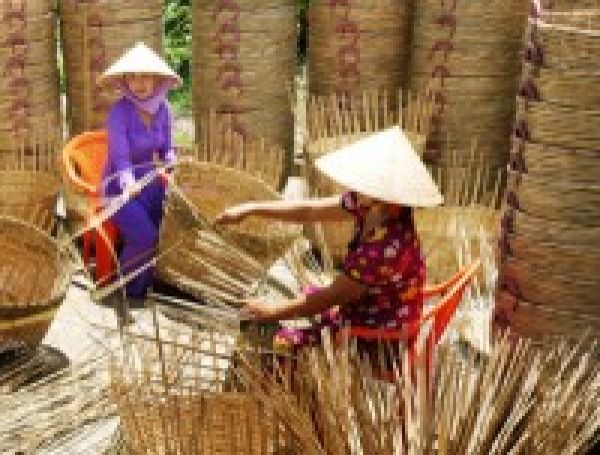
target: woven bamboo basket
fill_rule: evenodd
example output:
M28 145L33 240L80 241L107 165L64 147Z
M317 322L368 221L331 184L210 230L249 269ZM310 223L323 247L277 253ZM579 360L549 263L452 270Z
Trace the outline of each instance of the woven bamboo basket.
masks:
M177 168L174 183L196 209L210 220L214 220L216 216L229 207L251 201L274 200L280 199L279 194L271 187L262 180L240 170L209 162L192 162L183 164ZM261 262L266 265L270 264L283 254L300 234L300 228L256 218L251 218L234 227L224 229L221 233L225 239L236 245ZM165 237L184 235L183 233L168 233L173 226L165 224L163 230Z
M600 118L600 109L590 110L582 110L575 108L565 107L553 105L547 102L526 100L520 98L518 101L517 122L527 124L528 138L531 142L557 146L566 146L570 148L576 148L596 150L600 149L600 139L597 133L597 125Z
M398 96L374 90L364 92L362 96L357 95L354 99L336 95L312 98L309 103L307 119L309 137L307 147L305 172L311 193L316 196L329 196L342 193L344 189L318 172L314 166L314 162L323 155L353 142L374 132L399 124L404 130L417 151L423 154L429 114L428 105L420 97L400 91ZM323 239L329 253L337 264L345 257L353 229L352 222L331 222L322 225ZM393 106L402 105L403 109L399 113ZM316 237L314 231L310 237ZM396 101L389 100L394 97Z
M0 152L11 150L14 143L24 141L29 147L29 139L43 131L48 131L48 124L57 131L61 129L59 98L59 89L57 55L56 17L54 11L54 2L50 0L20 0L2 2L0 23L3 33L0 39L0 67L3 73L0 82Z
M533 83L535 88L535 94L539 99L566 107L578 108L586 110L592 109L600 104L600 96L596 91L589 88L598 85L598 73L593 71L577 70L565 70L536 67L532 65L525 64L523 83Z
M240 353L234 333L222 328L213 318L202 330L154 319L155 336L148 337L143 334L131 333L126 340L128 355L115 354L111 363L111 401L115 403L122 423L125 442L132 454L165 453L196 454L201 453L256 455L275 453L301 453L305 448L290 422L277 413L276 403L265 402L260 384L247 381L239 355L249 356L253 364L265 366L263 381L272 374L267 368L269 354ZM289 382L289 368L285 376ZM194 316L201 317L202 311Z
M162 49L162 37L163 33L162 16L163 1L155 0L130 0L126 2L114 0L67 0L60 2L61 24L67 85L67 118L71 137L85 130L103 128L108 110L120 94L115 89L98 87L96 82L98 78L113 62L138 41L142 41L160 54Z
M596 25L600 12L596 4L595 9L543 14L534 24L530 31L531 39L541 51L543 64L545 68L564 69L596 70L598 58L600 57L599 32Z
M556 176L560 176L561 180L578 185L595 184L600 173L600 165L598 152L591 150L547 146L529 142L515 141L512 153L511 161L513 169L535 176L537 180L555 180Z
M550 220L555 220L559 221L567 219L576 224L586 226L598 226L600 222L596 208L600 202L600 187L597 183L593 184L570 184L570 182L553 180L537 179L535 175L529 174L521 174L511 171L508 175L507 191L514 194L516 200L512 204L524 212L536 216Z
M550 267L539 268L542 261L530 265L514 258L510 257L504 260L499 278L500 288L510 290L514 295L543 307L558 310L564 310L570 312L578 312L593 319L598 317L597 295L599 288L597 280L588 274L579 276L567 275L562 271L555 272Z
M415 2L409 88L414 91L425 92L433 99L432 122L427 144L428 155L431 162L443 166L448 165L447 156L454 150L469 150L471 140L476 139L480 153L487 155L490 164L501 170L508 160L509 148L508 138L514 117L515 104L514 97L520 71L519 55L525 30L528 1L524 0L512 0L508 2L497 0L483 3L463 2L440 2L432 0ZM462 166L468 166L466 155Z
M587 314L565 308L556 309L530 302L521 297L517 298L508 291L500 291L496 301L496 314L518 334L525 334L529 337L538 340L542 340L551 337L558 337L576 339L589 330L597 337L600 332L600 320Z
M600 235L600 226L587 226L574 223L567 218L563 218L558 220L552 220L542 217L538 217L512 208L509 212L510 220L508 230L508 234L517 234L520 239L530 241L534 246L536 241L541 244L546 243L553 243L559 245L577 246L583 249L584 248L594 247Z
M43 138L43 142L38 142L38 138L32 137L29 142L31 146L26 146L25 141L21 141L19 146L3 154L0 166L0 214L27 221L46 231L51 231L54 225L54 212L57 198L60 187L60 180L57 171L56 151L60 142L49 135Z
M541 7L550 12L566 12L596 7L598 6L598 2L595 0L540 0Z
M0 220L0 244L2 253L0 315L0 343L11 340L21 341L32 347L36 347L44 336L59 306L65 297L70 280L72 270L65 254L59 250L57 243L44 231L24 221L2 216Z
M196 138L203 137L205 125L203 121L211 109L216 110L221 122L246 138L263 139L268 145L279 146L290 161L293 144L293 118L291 105L293 92L296 56L296 2L292 0L238 0L225 3L215 0L195 2L192 7L193 31L193 90L196 124Z
M406 83L406 66L409 54L410 24L410 0L374 0L343 2L331 2L324 0L316 0L309 3L308 69L309 73L309 93L313 96L328 96L333 93L338 94L360 93L369 89L394 91Z

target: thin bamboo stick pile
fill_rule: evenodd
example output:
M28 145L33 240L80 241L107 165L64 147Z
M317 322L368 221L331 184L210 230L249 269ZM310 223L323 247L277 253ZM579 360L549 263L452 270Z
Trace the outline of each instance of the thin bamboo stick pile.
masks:
M366 90L360 94L356 94L350 97L333 95L312 98L309 102L307 119L308 129L308 139L305 160L305 172L311 194L315 196L329 196L342 193L343 189L319 173L314 166L314 162L323 155L378 131L397 125L401 126L417 151L422 152L425 144L425 139L429 125L430 104L417 95L400 90L396 93L377 90ZM345 256L352 232L352 222L326 223L322 226L325 244L334 261L338 262ZM403 106L400 110L392 106Z
M454 153L450 164L443 169L439 168L432 174L444 197L443 205L435 208L415 210L415 225L420 238L422 250L426 260L428 283L440 283L470 262L464 256L484 258L489 255L481 250L493 248L492 242L496 239L498 226L501 218L500 204L502 196L500 189L502 174L491 168L473 146L471 153L470 164L466 169L459 164L458 153ZM482 274L481 289L492 293L496 281L484 280ZM483 190L490 187L493 190Z
M64 51L65 71L67 83L67 117L70 137L89 129L91 130L104 127L108 110L119 95L118 89L102 88L97 85L97 79L114 61L137 42L142 41L161 55L163 30L162 19L163 2L156 0L129 0L125 2L116 0L65 0L60 2L62 47Z
M4 216L0 218L0 253L2 261L0 269L0 342L21 341L34 348L44 336L59 306L65 297L72 273L72 266L66 253L59 249L58 243L46 232L28 222L9 217Z
M267 145L280 147L288 173L293 149L293 117L291 109L296 57L296 2L292 0L240 0L224 1L211 0L192 2L193 38L193 91L196 125L196 138L203 137L207 125L203 122L211 110L215 110L220 122L228 129L232 129L246 139L264 139Z
M384 0L340 1L314 0L309 3L308 57L309 95L321 97L335 94L339 96L355 95L371 89L392 92L405 85L406 67L409 55L410 0Z
M6 154L10 155L15 145L24 142L27 149L33 140L50 130L57 132L61 130L57 57L57 26L53 0L22 0L10 1L6 0L0 3L0 67L2 71L0 78L0 164L6 164Z
M600 426L600 379L595 359L598 354L596 344L588 340L576 346L561 342L545 350L539 350L526 340L503 337L496 340L489 358L479 358L469 353L465 358L452 349L439 350L432 374L434 388L429 391L423 365L418 362L412 370L407 355L399 356L394 371L395 380L390 383L378 380L372 366L359 357L353 348L343 344L335 348L325 339L324 348L316 348L299 359L296 374L295 400L279 398L287 393L275 382L266 388L274 400L292 409L287 411L309 416L313 426L301 427L306 434L314 434L322 446L313 453L326 453L330 455L363 454L503 454L508 453L533 455L542 454L586 453L597 439ZM257 378L262 374L248 361L242 366Z
M97 454L108 448L112 450L110 454L126 453L121 449L122 443L114 433L116 426L114 419L116 415L115 408L109 401L109 391L105 369L102 365L108 360L103 356L95 352L89 358L43 378L33 383L14 391L0 389L0 424L3 430L0 434L0 452L5 453L79 453L83 445Z
M598 153L600 141L597 124L600 113L595 95L597 91L600 49L600 31L595 29L600 10L580 10L565 12L542 12L539 18L531 20L527 56L519 98L519 105L503 225L502 247L501 288L498 300L500 322L509 323L519 332L533 337L548 332L574 337L586 326L591 326L597 334L600 329L600 307L596 299L600 288L595 272L600 266L600 218L598 210L600 199Z
M450 150L468 151L473 139L477 140L478 148L489 165L496 169L503 169L508 161L510 132L515 110L514 92L518 83L519 65L519 53L525 28L529 1L525 0L495 0L484 2L442 2L435 0L415 1L409 88L414 91L427 93L433 100L432 123L431 133L428 138L426 157L430 163L447 164ZM467 167L469 155L460 156L460 164Z
M197 308L188 315L201 325L178 326L155 318L150 333L127 333L124 350L111 356L110 378L111 402L115 404L122 422L126 445L132 454L162 454L166 453L193 454L208 453L235 454L299 453L305 448L295 422L280 413L275 404L262 399L261 392L255 385L242 381L237 372L238 356L242 355L236 340L240 333L234 324L228 327L226 315L217 319L209 309ZM267 368L264 373L289 381L289 370L269 370L268 364L274 365L274 360L269 353L242 351L257 366Z

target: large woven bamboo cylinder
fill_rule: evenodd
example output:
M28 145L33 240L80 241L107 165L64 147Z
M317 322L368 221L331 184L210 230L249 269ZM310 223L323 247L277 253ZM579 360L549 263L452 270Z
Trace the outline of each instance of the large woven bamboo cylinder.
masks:
M600 147L599 113L596 94L600 89L600 60L595 58L600 50L600 30L591 30L588 25L596 24L600 18L600 10L543 13L540 19L532 22L528 36L528 60L525 64L518 105L516 135L513 146L503 226L498 318L522 334L537 337L549 334L576 337L585 327L592 327L595 336L600 334L600 283L597 278L600 261L600 196L598 154Z
M266 144L281 147L287 153L286 161L290 162L293 145L293 130L292 99L295 69L296 49L296 2L292 0L234 0L228 1L209 0L193 2L192 10L193 26L193 92L196 126L196 137L201 139L207 134L208 127L203 120L208 118L211 110L216 110L218 122L246 138L262 138Z
M484 155L487 162L497 169L502 169L508 160L510 133L515 109L514 94L521 69L519 57L529 4L528 0L493 0L485 2L441 2L437 0L421 0L415 3L410 70L410 88L414 91L428 91L434 102L431 133L428 139L426 158L431 162L446 165L450 150L463 150L462 165L467 166L468 154L472 141L476 139L478 151Z
M386 90L392 93L405 85L406 69L409 48L410 0L346 0L342 1L312 0L309 5L309 29L308 50L309 90L311 95L322 96L356 93L371 89Z
M0 151L4 152L12 150L24 143L27 147L32 137L40 137L49 132L55 133L61 127L58 89L56 17L53 8L54 0L5 0L0 3Z
M102 72L136 42L142 41L161 55L163 34L162 17L163 2L159 0L129 0L125 2L116 0L64 0L60 2L61 8L61 25L67 85L67 117L70 135L75 135L87 129L103 128L107 112L119 93L111 88L101 88L95 83Z

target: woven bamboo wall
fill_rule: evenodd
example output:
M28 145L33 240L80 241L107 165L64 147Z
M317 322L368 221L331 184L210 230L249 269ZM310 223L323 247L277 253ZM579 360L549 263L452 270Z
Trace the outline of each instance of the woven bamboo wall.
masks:
M312 96L327 96L334 94L360 93L366 90L384 90L393 93L405 85L409 46L409 7L412 0L311 0L309 7L309 34L308 45L309 91Z
M492 0L484 2L421 0L415 3L410 72L410 89L417 92L427 90L432 96L434 103L431 134L429 138L426 157L431 163L447 163L448 151L453 149L464 151L463 160L467 160L472 140L476 138L479 151L491 165L500 170L508 160L510 134L515 109L514 94L520 71L519 53L525 29L529 0Z
M294 81L296 51L296 2L292 0L233 0L229 1L208 0L193 2L192 10L193 28L193 93L197 138L203 137L205 125L203 121L212 109L216 110L219 122L246 138L262 138L267 144L281 147L289 155L285 160L290 161L293 145L292 93Z
M502 246L501 286L498 302L499 322L510 323L517 331L530 336L541 336L547 333L576 336L589 324L596 335L600 334L600 283L597 276L600 265L600 161L599 97L600 87L600 32L597 28L600 10L542 14L541 20L530 26L528 50L519 97L516 127L503 227Z
M98 77L118 58L138 41L142 41L161 55L163 30L162 21L162 12L163 2L159 0L61 0L61 27L67 83L67 119L71 136L88 129L103 128L106 118L107 111L118 96L118 92L109 88L99 88L96 83Z
M29 145L29 140L35 136L39 137L44 132L58 130L61 126L59 105L56 34L56 16L53 9L54 2L50 0L3 0L0 4L0 152L12 151L21 144ZM7 164L3 156L3 164Z

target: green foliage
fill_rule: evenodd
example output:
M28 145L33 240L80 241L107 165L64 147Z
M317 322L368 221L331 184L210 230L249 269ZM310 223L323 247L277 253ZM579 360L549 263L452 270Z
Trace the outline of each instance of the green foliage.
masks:
M170 94L169 98L177 114L184 115L188 113L191 109L191 92L190 88L191 66L190 67L192 38L191 29L191 19L190 0L165 0L164 6L165 40L165 53L168 62L184 80L183 86Z

